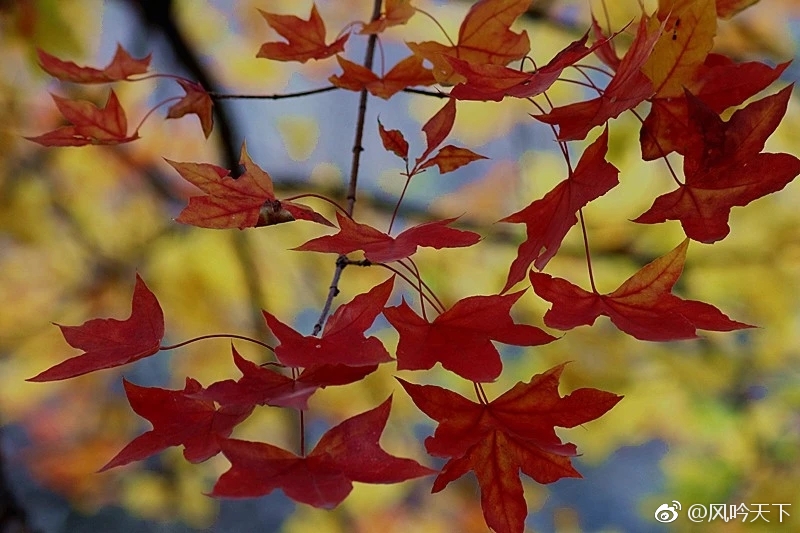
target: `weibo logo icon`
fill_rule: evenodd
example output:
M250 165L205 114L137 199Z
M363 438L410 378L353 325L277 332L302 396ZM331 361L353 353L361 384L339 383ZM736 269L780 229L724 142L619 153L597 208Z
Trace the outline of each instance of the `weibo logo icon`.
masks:
M666 503L659 506L655 512L655 518L658 522L665 523L670 523L674 521L678 518L678 511L682 509L680 502L673 500L672 505Z

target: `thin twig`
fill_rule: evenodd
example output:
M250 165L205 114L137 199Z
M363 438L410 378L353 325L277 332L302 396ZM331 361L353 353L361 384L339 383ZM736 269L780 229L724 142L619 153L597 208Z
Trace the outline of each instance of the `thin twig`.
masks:
M323 93L339 89L339 87L331 85L326 87L290 93L262 94L233 94L221 93L212 91L208 93L211 98L219 100L228 99L262 99L275 100L284 99L307 96L317 94Z
M363 149L362 145L365 122L367 102L369 94L367 90L363 89L360 95L357 123L353 148L353 154L350 177L348 186L346 210L348 215L352 216L355 206L361 153ZM348 263L346 256L341 256L337 259L336 267L325 304L318 320L313 329L313 334L316 335L320 332L331 308L333 300L339 292L338 285L341 275ZM368 70L372 70L374 55L377 39L377 34L369 35L363 66ZM375 0L371 21L379 20L381 14L382 0Z

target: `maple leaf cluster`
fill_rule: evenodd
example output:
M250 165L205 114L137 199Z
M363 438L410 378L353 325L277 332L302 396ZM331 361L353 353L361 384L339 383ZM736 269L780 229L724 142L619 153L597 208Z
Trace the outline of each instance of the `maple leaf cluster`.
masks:
M312 335L304 335L264 309L262 317L279 344L274 347L256 339L230 336L265 347L274 359L260 365L245 358L231 345L233 361L242 376L203 385L188 376L181 391L123 383L133 411L152 422L153 429L135 438L101 469L108 469L146 458L170 446L183 446L186 460L199 463L221 452L231 464L210 493L215 496L256 497L280 489L294 500L325 509L335 507L351 492L353 483L395 483L436 473L433 493L471 470L477 476L485 520L495 532L522 532L527 512L519 472L542 484L580 475L570 462L578 450L555 434L555 427L571 428L601 417L622 399L620 395L585 387L562 397L558 391L562 363L489 400L482 386L502 376L503 358L495 343L529 347L552 343L556 337L535 326L514 321L511 310L527 290L508 291L527 279L535 294L552 305L542 318L545 326L564 331L593 324L603 314L623 333L645 342L696 339L698 330L730 331L753 327L732 319L711 304L682 298L672 292L683 270L690 241L712 243L728 236L730 211L783 188L800 173L800 160L791 154L762 152L786 112L792 87L746 104L725 119L720 115L754 97L778 79L788 64L738 63L712 51L718 17L730 17L753 1L660 0L658 10L619 32L604 31L596 20L586 34L531 71L508 66L531 53L528 34L510 29L531 3L527 0L480 0L463 17L456 41L406 43L411 53L384 74L343 57L353 35L367 36L370 48L383 33L404 24L419 11L407 0L390 0L371 20L350 24L331 41L316 4L306 19L260 11L265 22L285 40L262 43L257 58L305 63L335 58L341 72L328 78L335 87L387 99L412 87L439 84L446 103L421 127L426 147L412 160L410 143L402 132L376 124L384 149L404 161L406 183L386 232L354 218L352 200L346 209L334 201L336 225L310 207L294 202L302 196L278 200L271 176L255 163L242 144L239 169L224 169L214 164L166 161L204 194L191 197L176 221L205 228L239 230L301 220L337 228L335 233L310 239L294 250L337 254L337 278L346 265L381 265L395 274L327 315L328 305ZM499 222L525 225L525 235L499 294L468 295L446 306L425 281L413 258L421 246L440 250L477 245L482 235L455 227L459 218L429 221L392 233L393 225L408 185L430 170L444 175L486 157L446 142L455 124L459 100L502 102L507 97L531 100L534 119L551 127L567 163L566 177L548 192ZM603 295L595 288L588 239L584 238L591 291L544 271L573 227L579 224L585 236L584 209L620 185L619 171L608 159L611 120L626 112L635 113L640 104L650 105L639 135L644 160L683 157L683 175L671 174L678 189L659 197L634 222L645 224L679 220L687 237L674 249L639 269L614 291ZM472 383L477 403L443 387L398 381L417 407L439 424L424 445L429 454L447 460L438 472L411 459L392 456L378 444L390 414L392 398L333 427L306 454L302 422L300 455L274 445L231 438L236 426L262 406L306 410L311 396L324 388L352 384L392 362L398 370L423 371L438 365ZM80 326L59 326L67 343L83 352L44 371L29 381L55 381L124 365L203 338L166 346L164 315L156 298L137 274L129 319L92 319ZM138 128L129 135L124 111L112 90L105 108L53 96L68 125L30 139L48 147L123 143L138 138ZM131 82L148 71L150 56L135 60L121 47L105 69L78 66L39 51L40 65L53 76L72 83ZM582 61L593 56L601 62L609 82L602 87L585 77L594 97L555 108L546 93L569 69L584 73ZM197 113L206 137L212 132L212 97L192 80L176 79L186 94L169 108L167 119ZM378 337L365 334L382 314L399 336L394 356ZM575 167L571 164L567 142L582 141L597 129L601 133L587 143ZM633 38L624 55L617 54L619 37L627 31ZM334 282L328 304L339 290ZM400 303L388 305L394 293Z

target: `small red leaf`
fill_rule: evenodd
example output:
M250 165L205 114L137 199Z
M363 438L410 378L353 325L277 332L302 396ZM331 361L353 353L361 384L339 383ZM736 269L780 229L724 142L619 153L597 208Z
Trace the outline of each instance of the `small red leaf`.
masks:
M618 184L618 169L605 160L608 147L608 128L586 149L574 171L564 180L542 198L534 201L524 209L501 220L501 222L522 223L526 225L526 239L519 247L516 257L511 266L503 292L524 278L532 262L537 269L542 270L557 251L570 228L577 223L576 213L591 201L600 197Z
M213 103L210 96L200 84L186 80L178 79L177 81L187 94L174 105L169 108L167 118L180 118L187 114L196 114L200 121L205 137L209 137L213 128L213 112L212 114Z
M398 129L386 130L378 119L379 132L384 148L388 151L390 151L402 159L406 161L408 160L408 154L409 146L402 133Z
M451 145L447 145L440 150L437 154L418 167L418 171L435 165L439 167L439 172L442 174L453 171L474 161L488 158L468 149Z
M27 381L40 382L62 380L95 371L124 365L157 353L165 331L163 312L156 298L137 274L132 300L131 316L127 320L105 319L92 319L79 326L59 326L65 339L71 346L84 350L83 354L73 357L46 370Z
M414 254L418 247L450 248L471 246L481 240L477 233L447 227L455 218L421 224L405 230L396 237L392 237L367 225L358 223L337 212L337 218L340 228L339 233L313 239L294 249L300 251L312 251L345 254L360 250L364 251L366 259L374 263L386 263L406 258Z
M452 129L456 115L456 104L454 99L448 99L445 105L432 117L426 123L422 128L426 136L427 146L425 152L415 161L418 165L427 158L434 149L440 145L449 134Z

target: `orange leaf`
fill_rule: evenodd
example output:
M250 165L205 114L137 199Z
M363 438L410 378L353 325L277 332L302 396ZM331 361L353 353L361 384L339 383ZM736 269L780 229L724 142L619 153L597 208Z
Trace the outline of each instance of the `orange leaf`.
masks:
M177 81L187 94L179 101L169 108L167 118L180 118L187 114L197 114L206 138L210 136L213 126L213 115L212 113L213 103L210 96L200 84L186 80L178 79Z
M410 0L386 0L384 12L379 19L366 24L359 33L362 34L375 34L383 32L388 27L405 24L415 14L416 10L410 3Z
M661 0L656 18L651 21L651 27L664 24L664 28L649 57L641 70L652 82L656 98L679 97L683 95L683 89L702 65L713 45L713 41L716 30L716 14L714 0Z
M459 58L470 63L481 64L506 65L512 61L522 58L531 50L527 32L516 33L510 30L511 24L528 9L531 0L481 0L473 5L460 26L458 40L456 46L448 46L432 41L407 44L415 54L431 62L434 66L433 73L439 83L449 85L465 81L464 77L455 72L444 56Z
M388 151L392 152L399 157L407 161L409 146L402 133L398 130L386 130L378 119L379 129L379 133L381 137L384 148Z
M453 171L474 161L487 158L468 149L451 145L446 145L434 156L417 168L420 170L437 165L441 174L447 173Z
M279 15L269 13L259 10L266 21L277 33L286 38L288 42L271 42L262 44L256 57L284 61L298 61L304 63L310 59L322 59L343 52L345 42L349 39L349 34L345 34L329 45L325 43L326 33L324 22L320 16L315 4L312 7L309 20L304 20L292 15Z
M80 146L101 144L105 145L120 144L139 139L138 132L127 136L127 120L124 112L113 90L112 90L104 108L100 109L91 102L82 100L71 100L51 94L61 114L73 125L65 126L36 137L26 137L27 139L45 146Z
M151 59L150 55L140 59L135 59L118 43L115 55L110 64L101 70L90 67L82 67L70 61L63 61L37 48L40 65L47 73L63 81L78 83L103 83L126 80L133 75L146 73Z
M274 194L271 177L252 161L243 142L240 161L245 171L237 180L229 176L229 171L213 164L182 163L166 160L182 177L202 190L207 195L190 197L188 205L180 214L176 220L182 223L213 229L259 227L302 219L328 225L332 225L324 217L306 206L289 202L277 200Z
M341 76L335 74L328 79L331 83L341 88L356 91L367 89L371 94L386 99L407 87L419 85L431 85L437 83L430 70L423 67L423 60L417 56L412 55L402 60L389 71L383 78L379 78L376 74L362 66L347 60L337 54L337 60L344 71Z

